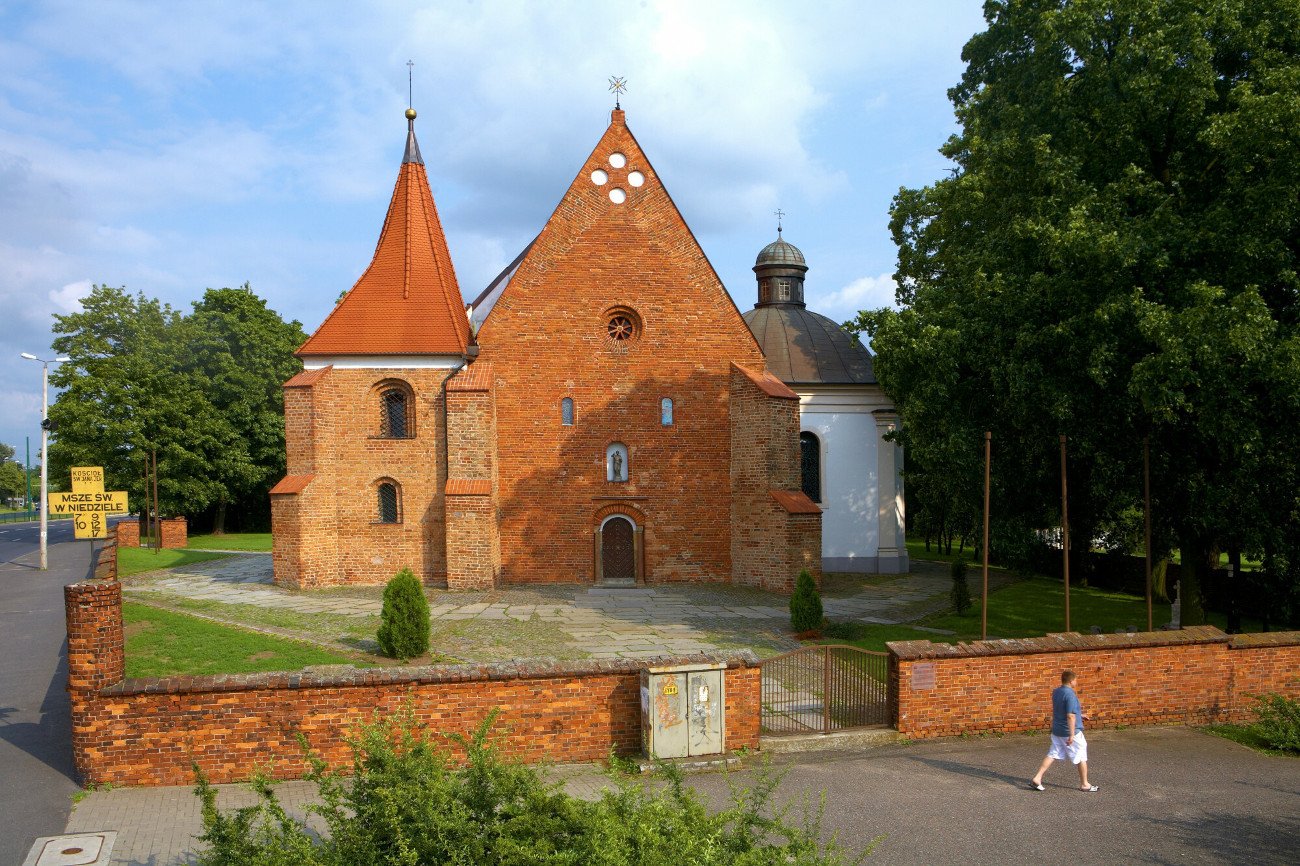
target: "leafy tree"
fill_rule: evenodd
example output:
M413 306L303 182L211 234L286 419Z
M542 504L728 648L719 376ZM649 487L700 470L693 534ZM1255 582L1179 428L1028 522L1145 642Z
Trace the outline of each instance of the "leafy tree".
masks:
M947 466L978 492L982 431L994 433L995 542L1011 547L1059 519L1059 434L1069 435L1070 516L1076 551L1141 498L1142 438L1150 437L1156 533L1183 550L1183 621L1202 622L1199 583L1211 558L1226 547L1263 553L1289 546L1282 531L1297 515L1300 446L1300 280L1297 276L1300 218L1300 37L1300 0L1000 0L984 5L988 27L965 46L966 73L950 94L962 129L940 149L955 165L952 175L922 189L902 189L893 202L890 227L899 246L898 299L904 310L864 312L854 324L872 335L878 375L902 413L904 442L925 466Z
M26 495L26 476L22 466L14 462L6 461L0 463L0 500Z
M263 504L268 490L285 473L285 450L282 384L302 368L292 352L307 338L297 321L286 323L245 285L238 289L209 289L187 320L190 369L202 379L205 396L234 435L209 469L217 485L214 533L224 532L226 507L231 502Z
M51 472L63 475L72 465L103 465L109 489L125 489L138 507L144 503L146 460L156 450L162 513L195 516L211 508L221 515L228 502L263 508L266 490L283 467L282 406L277 388L295 370L292 350L303 335L297 322L285 324L246 288L210 290L189 317L155 299L106 286L95 286L78 313L55 316L55 349L71 359L51 373L51 382L63 390L49 410L59 434L51 449Z

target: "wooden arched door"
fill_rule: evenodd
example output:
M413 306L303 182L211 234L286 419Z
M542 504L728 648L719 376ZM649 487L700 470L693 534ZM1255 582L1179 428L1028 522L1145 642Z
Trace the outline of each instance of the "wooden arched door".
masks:
M635 582L637 577L636 560L635 527L628 518L616 515L608 519L601 528L601 568L603 582Z

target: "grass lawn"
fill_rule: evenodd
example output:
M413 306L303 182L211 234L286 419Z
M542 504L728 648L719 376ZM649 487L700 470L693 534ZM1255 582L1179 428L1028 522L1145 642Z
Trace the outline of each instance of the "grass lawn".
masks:
M296 670L308 665L351 663L351 659L299 642L215 624L205 620L127 601L123 606L126 637L125 656L127 677L154 677Z
M849 644L868 651L879 652L886 652L886 643L891 641L928 640L939 642L950 640L951 636L939 634L905 625L876 624L852 622L850 623L834 623L824 632L825 638L818 643L835 644Z
M1036 578L1022 581L989 594L988 630L990 637L1011 638L1039 636L1064 630L1064 590L1062 584L1054 579ZM1093 625L1108 633L1131 625L1145 631L1146 623L1145 598L1117 592L1092 588L1071 587L1071 629L1086 634ZM921 624L956 631L958 640L980 639L980 604L976 591L971 609L961 616L951 613L935 615ZM1160 626L1168 617L1168 605L1155 607L1155 625Z
M144 548L118 547L118 577L126 577L143 572L192 564L209 560L224 558L226 554L184 549L167 549L156 551Z
M220 535L198 535L189 537L187 547L194 550L225 550L270 552L272 548L272 534L268 533L228 533Z
M952 554L942 553L940 545L936 542L932 542L930 551L925 550L925 543L923 538L908 538L905 543L910 559L946 562L950 562L957 558L960 541L954 543ZM975 554L972 544L968 542L961 555L974 566L973 558Z
M1032 637L1062 631L1064 626L1063 587L1055 580L1035 578L1024 580L990 593L988 632L990 638ZM887 641L920 639L951 643L980 639L980 604L976 593L971 610L960 616L951 612L932 615L919 621L917 625L955 632L951 635L924 631L908 625L848 623L832 624L826 642L847 643L872 651L883 651ZM1073 630L1087 634L1094 624L1107 633L1132 625L1143 631L1146 623L1145 600L1140 597L1098 589L1074 587L1071 591L1071 625ZM1168 616L1166 605L1155 609L1156 626L1161 625Z

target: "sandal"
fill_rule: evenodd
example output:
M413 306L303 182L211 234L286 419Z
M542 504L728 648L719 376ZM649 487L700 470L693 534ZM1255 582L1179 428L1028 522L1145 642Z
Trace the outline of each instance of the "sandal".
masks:
M1040 783L1035 783L1034 781L1030 780L1028 784L1031 790L1041 791L1045 791L1045 786Z
M1099 787L1095 785L1089 785L1088 787L1079 789L1083 792L1099 792Z

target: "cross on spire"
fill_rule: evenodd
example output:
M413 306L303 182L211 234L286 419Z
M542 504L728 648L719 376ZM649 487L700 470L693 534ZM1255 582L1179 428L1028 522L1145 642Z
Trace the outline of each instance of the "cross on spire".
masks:
M408 69L408 108L413 108L413 60L408 59L407 63Z
M782 222L783 218L786 214L782 209L778 208L774 213L778 218L778 234L780 237L782 230Z
M608 90L616 95L616 109L621 109L620 98L620 94L627 92L626 77L610 76L608 80L609 85Z

